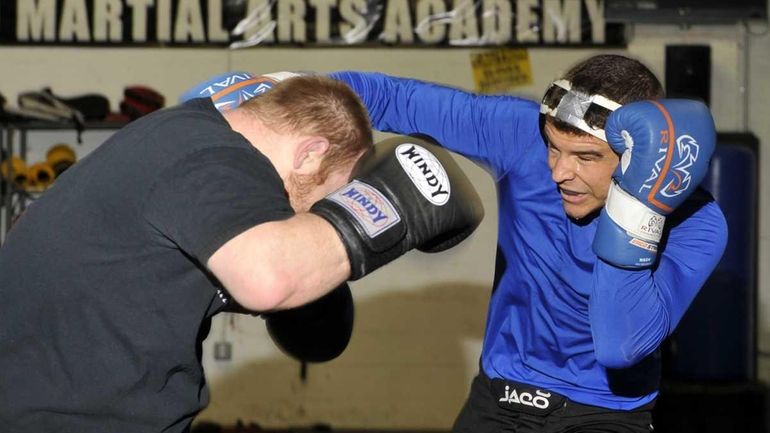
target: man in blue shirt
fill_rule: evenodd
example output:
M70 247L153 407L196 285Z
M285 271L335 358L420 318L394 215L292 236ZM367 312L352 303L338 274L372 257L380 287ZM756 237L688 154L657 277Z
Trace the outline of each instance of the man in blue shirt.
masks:
M718 205L698 185L706 171L715 140L714 124L706 107L695 101L665 100L660 82L642 63L622 56L600 55L577 64L549 87L541 104L510 96L481 96L434 84L376 73L340 72L331 75L349 84L365 102L375 129L402 134L430 135L443 146L489 167L497 183L499 200L498 260L480 363L480 371L452 431L465 433L520 432L652 432L651 410L658 393L660 365L658 347L670 335L722 255L726 241L726 223Z

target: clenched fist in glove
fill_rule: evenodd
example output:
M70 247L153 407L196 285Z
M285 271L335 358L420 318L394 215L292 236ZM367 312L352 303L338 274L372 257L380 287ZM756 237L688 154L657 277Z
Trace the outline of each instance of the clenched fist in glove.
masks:
M300 361L309 362L325 362L336 358L344 351L348 344L352 334L354 318L354 305L351 291L348 285L344 283L322 297L310 303L296 308L262 314L269 334L274 342L283 352Z
M311 211L328 220L337 230L346 248L351 266L351 280L357 279L386 264L414 248L427 252L439 252L454 246L469 236L483 219L483 209L479 196L467 178L446 150L426 140L413 137L397 137L382 141L374 146L374 150L362 157L353 172L351 182L313 205Z
M714 122L708 108L697 100L667 100L634 102L621 107L611 114L605 126L607 141L614 151L622 156L614 175L605 206L601 213L593 246L594 253L606 261L620 267L643 268L654 264L666 217L692 194L706 174L716 141Z

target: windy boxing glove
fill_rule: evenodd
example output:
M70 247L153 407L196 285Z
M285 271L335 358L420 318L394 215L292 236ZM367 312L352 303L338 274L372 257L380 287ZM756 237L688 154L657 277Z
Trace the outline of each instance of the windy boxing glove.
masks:
M352 272L351 279L355 280L386 264L414 248L429 252L439 252L454 246L469 236L483 219L483 209L479 196L468 179L446 150L424 139L413 137L397 137L385 140L375 145L373 150L360 159L351 177L351 182L313 205L311 211L328 220L337 230L347 250Z

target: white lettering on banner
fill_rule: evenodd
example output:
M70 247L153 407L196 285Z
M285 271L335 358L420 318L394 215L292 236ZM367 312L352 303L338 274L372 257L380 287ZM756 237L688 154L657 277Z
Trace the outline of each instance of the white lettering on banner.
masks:
M122 39L122 33L123 29L121 19L123 8L123 3L119 0L103 0L94 3L94 34L93 40L99 42L105 42L108 40L112 42L120 42Z
M483 42L495 44L503 44L512 39L512 9L510 3L505 0L484 0L483 29L483 35L482 33Z
M63 4L62 13L58 37L59 41L76 41L85 42L90 40L90 33L87 10L85 4L85 0L65 0Z
M132 17L131 21L132 25L132 30L131 34L133 41L140 42L145 42L147 39L147 9L155 0L127 0L127 4L132 10Z
M380 37L385 43L405 43L409 44L413 42L413 29L408 0L390 0L387 4L383 31Z
M440 43L446 36L446 25L433 25L440 24L448 21L444 0L422 0L417 3L416 8L416 15L417 17L415 31L423 43L432 44Z
M331 15L330 11L332 7L336 7L336 0L309 0L310 4L315 10L315 38L316 42L324 43L331 41L330 22L331 24Z
M236 2L229 0L15 0L14 34L6 37L17 42L138 43L154 42L177 44L229 43L234 47L276 43L356 44L366 42L383 42L388 44L461 45L490 45L547 43L557 45L605 42L604 0L269 0L252 0ZM381 29L377 34L371 33L374 28Z
M190 41L199 43L205 41L203 25L202 12L200 8L200 4L198 0L178 0L176 18L174 28L174 41L179 42Z
M591 25L592 37L594 43L605 43L605 35L604 6L604 0L586 0L585 3Z
M157 0L156 15L156 35L159 42L171 42L171 5L170 0Z
M228 42L230 37L228 32L222 26L223 13L222 0L206 0L207 12L205 27L201 0L16 0L16 37L19 42L36 41L89 42L123 42L123 16L128 14L131 28L130 37L132 42L147 42L149 9L153 7L155 14L155 32L157 41L181 43ZM59 3L61 7L61 14L57 13ZM87 5L94 5L91 9Z
M581 15L580 13L581 3L574 1L567 1L562 4L562 0L543 0L543 41L549 43L561 42L562 43L568 42L575 43L580 42L581 32Z
M16 34L17 39L21 41L36 40L40 40L51 41L55 40L57 11L56 6L56 0L39 0L38 2L30 1L17 1Z
M449 43L453 45L472 45L477 44L479 39L478 28L478 23L475 12L476 3L466 0L454 0L454 6L453 10L454 18L451 22L450 27Z
M290 43L291 42L306 42L306 25L305 20L306 8L304 0L280 0L277 5L278 7L278 38L280 42Z
M415 2L416 20L412 20L408 0L389 0L387 7L383 30L380 38L387 43L413 43L415 32L423 43L437 43L443 40L444 31L437 29L449 25L449 43L453 45L502 44L513 42L512 15L511 0L452 0L453 9L446 12L432 0L420 0ZM582 23L581 2L573 1L562 4L561 0L517 0L516 38L522 43L539 42L541 27L544 41L553 44L580 43ZM592 29L592 37L600 39L593 42L604 42L604 31L605 21L600 13L602 0L584 0ZM479 6L483 7L481 27L477 18ZM542 7L542 17L535 11ZM426 10L431 10L432 14L426 14ZM442 6L447 2L440 0ZM482 37L478 37L481 29Z
M271 9L276 0L249 0L246 17L240 21L233 31L235 35L244 35L244 41L234 47L255 45L264 42L270 43L274 41L274 31L277 23L272 19Z
M517 0L517 16L516 20L517 40L522 43L535 43L539 42L539 38L540 32L536 30L539 26L538 16L534 11L535 8L539 7L539 0Z
M227 42L229 39L229 34L222 26L223 12L221 0L208 0L208 40L212 42Z
M365 15L369 12L366 0L341 0L339 10L342 18L344 22L340 24L339 29L343 39L346 43L351 44L361 43L367 39L373 24L367 21Z

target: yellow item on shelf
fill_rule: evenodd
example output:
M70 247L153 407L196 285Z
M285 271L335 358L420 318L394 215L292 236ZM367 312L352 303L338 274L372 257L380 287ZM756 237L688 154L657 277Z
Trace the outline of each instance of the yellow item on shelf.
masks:
M28 178L27 167L25 161L15 156L11 158L10 168L7 159L0 162L0 170L2 173L3 178L13 182L15 184L20 188L25 188L28 184Z
M73 149L69 145L62 143L58 143L50 148L47 152L46 157L47 162L57 177L76 162L76 155Z
M28 190L36 190L40 191L45 189L51 185L54 181L56 176L52 167L46 162L41 162L30 165L27 171L28 183Z

